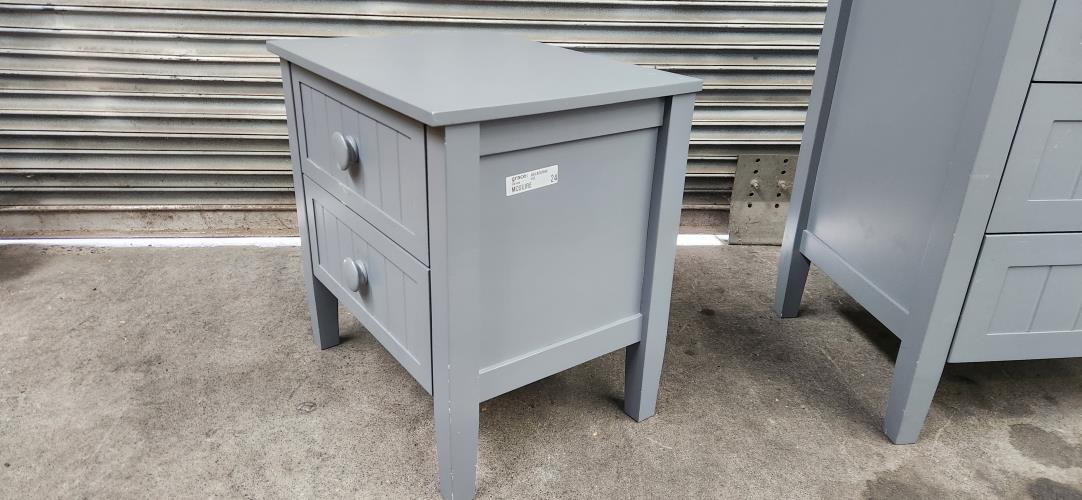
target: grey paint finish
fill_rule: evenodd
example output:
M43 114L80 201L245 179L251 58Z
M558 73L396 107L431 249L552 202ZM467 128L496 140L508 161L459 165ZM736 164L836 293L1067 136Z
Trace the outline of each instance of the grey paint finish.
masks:
M313 277L312 257L311 252L312 247L307 222L306 200L302 173L299 140L300 135L296 128L299 124L292 92L285 91L286 106L291 130L289 135L291 156L293 163L293 180L297 206L298 226L303 244L301 259L308 304L311 317L313 338L320 349L325 349L339 344L338 303L332 292L321 282ZM285 89L293 89L293 66L283 60L281 67L283 85Z
M625 379L624 412L639 422L654 415L664 353L671 296L672 279L680 212L679 200L683 189L684 177L683 173L694 98L691 93L672 97L666 107L665 122L659 133L653 171L653 190L650 202L649 221L641 309L646 316L641 341L628 347L625 356Z
M1021 232L1082 231L1082 84L1034 84L1030 91L996 200L988 230L996 233Z
M952 343L973 270L1052 7L1052 2L891 3L843 2L834 7L840 12L851 9L849 18L828 16L828 21L846 24L826 31L847 33L843 52L830 54L827 66L839 66L833 82L825 75L822 100L830 114L818 115L807 150L823 155L806 161L803 150L794 191L794 201L779 269L776 309L784 316L796 314L809 258L902 339L885 418L885 432L896 444L916 441ZM887 119L867 110L876 100L897 103ZM876 65L876 59L895 61L901 72ZM814 192L811 204L796 202ZM914 26L920 26L921 37L913 37Z
M447 498L471 498L474 492L479 402L601 355L629 346L625 408L638 421L654 414L665 338L674 251L694 96L686 93L597 106L626 87L611 85L616 93L597 101L598 94L544 100L551 113L531 114L532 105L513 107L525 115L431 128L403 116L412 106L396 101L392 110L368 100L374 94L364 81L341 86L291 65L293 98L301 97L294 132L301 138L297 173L302 173L315 315L320 323L330 323L333 306L340 300L433 396L441 493ZM427 211L423 226L387 209L387 192L366 189L397 174L398 191L390 207L423 206ZM548 168L545 187L510 192L512 176ZM414 67L403 65L363 73L377 80L406 77ZM518 57L555 65L566 56L525 48ZM365 156L365 151L384 151L384 135L396 146L394 155ZM514 87L522 76L512 71L498 85ZM478 86L491 85L492 74L478 70ZM337 343L337 331L327 331L321 344ZM473 53L457 54L468 65ZM587 83L581 91L588 91L602 80ZM429 52L417 50L415 59L424 59ZM497 92L492 98L498 105L505 96ZM443 38L418 37L427 44ZM361 182L346 176L360 171ZM326 68L311 67L313 72L327 74ZM572 57L567 69L579 69Z
M306 180L308 230L312 237L311 246L313 273L427 391L431 392L430 330L428 269L405 251L315 183ZM348 284L350 276L342 262L346 259L363 266L367 272L363 283L354 292Z
M432 342L434 418L441 493L445 499L473 498L475 486L480 394L479 389L479 357L482 305L479 299L481 270L480 247L480 151L479 127L476 123L429 131L428 154L430 197L429 203L432 241Z
M517 36L462 31L447 33L419 33L386 37L278 40L268 42L268 49L333 81L424 123L435 126L481 121L652 98L699 91L703 81L694 78L652 70L529 41Z
M613 322L509 359L499 363L483 367L480 371L480 400L485 401L548 376L559 372L626 346L638 343L642 339L644 324L641 314L635 314L626 318Z
M810 268L810 260L802 254L804 232L808 222L817 173L823 148L823 141L834 97L834 89L842 59L841 54L845 41L849 15L852 4L850 0L840 0L828 4L822 42L820 47L804 133L804 139L801 144L788 216L783 234L774 305L775 312L782 317L794 317L798 314L800 302Z
M1049 24L1047 33L1034 78L1035 81L1063 82L1082 83L1082 0L1055 0L1054 14Z
M480 298L487 307L481 321L480 361L486 368L640 313L642 285L657 128L636 131L481 157L481 214L480 255L484 266L480 271ZM505 177L559 164L559 180L556 184L507 197ZM507 293L525 285L527 293Z
M1040 358L1082 357L1082 233L1022 235L991 235L986 237L950 354L950 362Z
M825 138L806 229L862 275L888 299L908 314L920 276L913 272L921 266L926 248L936 228L928 223L936 215L950 169L943 168L944 161L952 156L962 126L966 126L964 109L980 59L975 57L981 47L993 2L979 1L938 3L934 13L920 13L917 4L902 2L874 3L854 1ZM915 23L919 23L921 36L913 36ZM898 95L897 99L883 99L889 95Z
M422 262L428 262L428 239L424 147L424 127L400 114L344 89L303 69L298 69L294 92L300 97L298 101L299 114L305 118L299 123L301 164L304 173L318 180L341 197L349 200L351 207L408 250ZM338 146L334 140L336 134L356 144L356 160L345 169L340 169L336 156Z
M658 127L663 123L664 99L650 99L607 106L594 107L490 121L481 123L481 154L485 156L587 138Z

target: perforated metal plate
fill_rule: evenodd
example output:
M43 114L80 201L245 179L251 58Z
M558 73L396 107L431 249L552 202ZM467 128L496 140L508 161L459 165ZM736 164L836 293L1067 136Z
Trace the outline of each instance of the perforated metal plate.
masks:
M790 200L796 162L796 155L740 155L738 162L733 188L730 216L730 232L729 243L736 244L780 245Z

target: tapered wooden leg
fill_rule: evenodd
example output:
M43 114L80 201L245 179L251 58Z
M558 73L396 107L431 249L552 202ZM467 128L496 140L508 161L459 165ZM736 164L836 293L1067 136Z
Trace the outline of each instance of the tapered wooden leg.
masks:
M445 500L472 499L475 492L479 413L479 403L475 400L471 402L457 400L451 394L456 392L454 388L449 388L447 395L434 390L435 409L434 414L437 443L437 451L440 492Z
M810 269L810 261L793 246L799 244L797 240L783 247L782 254L780 260L775 295L774 310L781 317L785 318L794 317L798 315L801 300Z
M308 292L309 305L312 323L312 331L315 342L320 349L327 349L340 343L340 337L338 315L338 300L325 285L313 276L308 276L309 283Z
M640 341L627 347L625 361L625 412L638 422L652 416L655 412L666 340L678 229L694 100L694 94L672 96L667 102L665 119L658 135L658 146L656 150L649 224L647 231L647 245L642 294L643 329Z
M432 319L432 388L439 474L439 487L444 499L465 500L472 499L475 491L480 393L479 387L481 308L478 298L480 294L480 166L480 131L478 123L426 129L428 149L429 201Z
M896 444L911 444L917 441L930 407L943 371L949 349L949 336L945 337L947 341L934 340L935 335L925 334L924 339L903 340L895 365L892 384L886 412L884 430L890 440Z
M655 415L664 350L664 341L660 345L652 348L641 342L628 346L625 350L625 391L624 412L638 422Z
M834 95L834 91L842 58L840 54L844 45L849 17L854 0L834 0L828 6L806 118L792 189L790 205L785 227L779 263L774 309L781 317L795 317L798 313L811 262L801 253L804 231L808 226L815 183Z

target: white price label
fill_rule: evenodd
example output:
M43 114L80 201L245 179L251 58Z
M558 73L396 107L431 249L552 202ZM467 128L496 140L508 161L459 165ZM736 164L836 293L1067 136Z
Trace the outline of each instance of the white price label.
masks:
M558 183L558 164L506 177L506 196L510 196Z

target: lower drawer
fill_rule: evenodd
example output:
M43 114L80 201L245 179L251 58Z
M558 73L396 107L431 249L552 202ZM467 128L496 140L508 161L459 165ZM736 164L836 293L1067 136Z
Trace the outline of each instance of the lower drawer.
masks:
M315 183L305 177L304 188L307 199L308 226L313 258L313 273L335 294L338 299L426 390L431 393L429 271L424 265Z
M959 362L1072 357L1082 357L1082 233L1048 233L1044 234L1011 234L986 236L971 283L951 350L949 361Z

